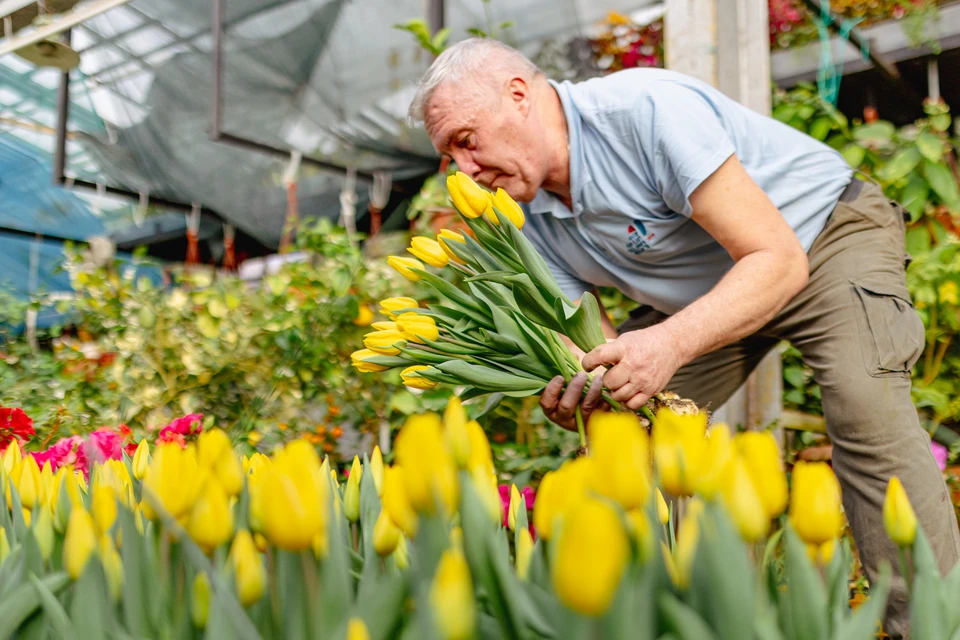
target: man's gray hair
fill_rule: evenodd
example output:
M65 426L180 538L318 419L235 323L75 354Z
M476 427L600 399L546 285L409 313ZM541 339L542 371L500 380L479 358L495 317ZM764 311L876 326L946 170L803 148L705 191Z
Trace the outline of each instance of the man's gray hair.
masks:
M537 66L519 51L497 40L490 38L471 38L450 46L433 62L418 84L408 115L413 124L424 122L426 108L435 91L443 84L479 74L490 69L490 58L495 58L497 66L516 69L529 73L531 78L541 73Z

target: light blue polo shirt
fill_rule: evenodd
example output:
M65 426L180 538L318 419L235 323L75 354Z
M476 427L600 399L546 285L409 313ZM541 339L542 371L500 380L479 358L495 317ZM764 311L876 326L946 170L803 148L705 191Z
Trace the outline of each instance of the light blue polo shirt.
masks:
M525 234L542 254L563 291L574 301L595 285L615 287L634 300L671 315L709 291L734 264L727 251L692 219L689 198L693 191L734 153L752 178L773 201L808 252L854 172L838 152L791 127L747 109L705 83L665 69L630 69L580 83L552 83L563 104L570 136L570 181L573 212L552 194L541 189L529 205Z

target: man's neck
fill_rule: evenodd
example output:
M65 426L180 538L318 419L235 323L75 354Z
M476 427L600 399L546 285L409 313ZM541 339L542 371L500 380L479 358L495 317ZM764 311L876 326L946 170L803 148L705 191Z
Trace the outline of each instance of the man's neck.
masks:
M547 148L550 155L548 164L549 170L541 188L557 196L568 208L572 208L570 180L570 161L568 125L562 103L555 89L544 79L540 87L539 114L544 130L547 134Z

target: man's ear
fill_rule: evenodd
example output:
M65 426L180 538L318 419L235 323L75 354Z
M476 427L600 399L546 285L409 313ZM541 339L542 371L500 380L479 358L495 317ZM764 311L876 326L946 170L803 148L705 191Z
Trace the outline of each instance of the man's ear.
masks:
M525 116L530 109L531 105L530 86L521 77L513 77L507 84L506 91L511 104L512 104Z

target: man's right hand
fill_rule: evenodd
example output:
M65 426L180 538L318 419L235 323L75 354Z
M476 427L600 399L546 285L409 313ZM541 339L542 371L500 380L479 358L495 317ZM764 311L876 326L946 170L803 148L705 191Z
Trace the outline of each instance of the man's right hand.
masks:
M577 430L575 411L579 403L584 424L586 424L592 412L602 408L606 403L602 401L602 375L597 375L593 378L588 393L584 397L583 392L588 380L586 372L580 372L574 376L564 391L564 380L562 376L556 376L545 388L540 397L540 405L548 419L565 429L575 431Z

